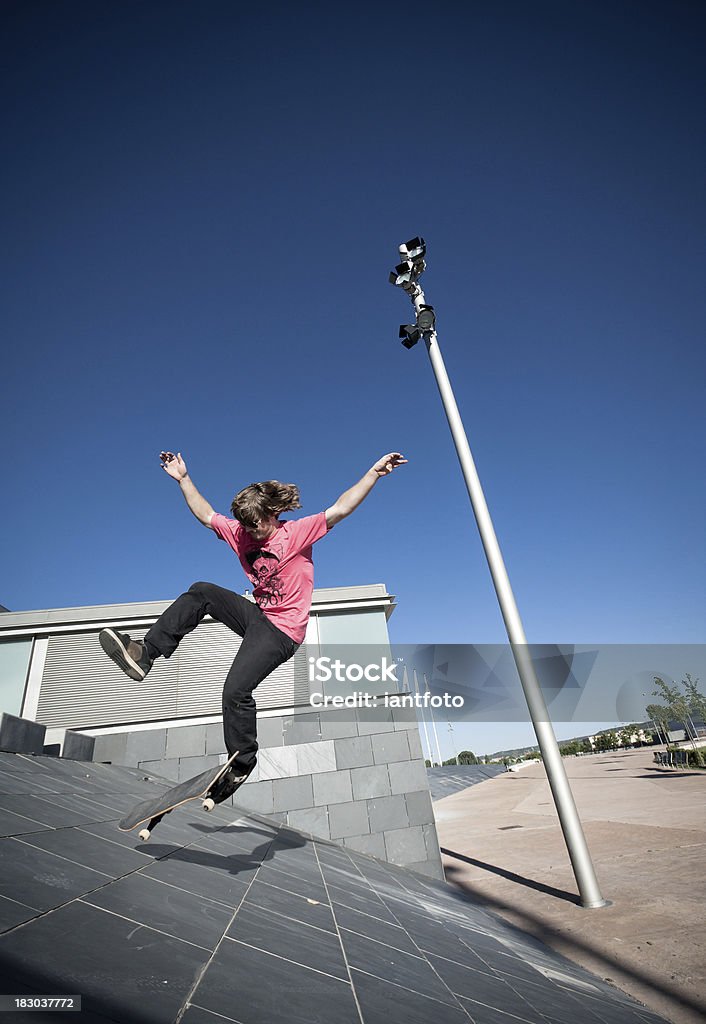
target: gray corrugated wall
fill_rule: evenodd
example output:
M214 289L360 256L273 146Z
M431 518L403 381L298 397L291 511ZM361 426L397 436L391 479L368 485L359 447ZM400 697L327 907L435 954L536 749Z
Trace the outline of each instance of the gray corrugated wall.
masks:
M242 640L219 622L204 622L198 630L186 636L170 660L160 659L142 683L130 681L105 655L99 645L97 631L55 634L50 636L36 719L49 728L97 728L102 726L192 716L220 714L224 679ZM295 706L308 703L309 693L306 657L302 646L293 659L276 670L257 689L257 700L259 709ZM133 639L142 639L147 629L130 629Z

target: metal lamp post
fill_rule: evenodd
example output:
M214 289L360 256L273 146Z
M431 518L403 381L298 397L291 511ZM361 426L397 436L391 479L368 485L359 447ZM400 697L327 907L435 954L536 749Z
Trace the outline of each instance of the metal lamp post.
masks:
M600 908L611 904L601 894L574 799L527 644L524 630L467 438L438 343L434 308L427 304L418 279L425 270L426 245L423 238L417 237L399 247L401 262L390 275L390 283L401 288L410 296L415 312L415 323L400 326L400 337L404 346L410 350L422 338L425 342L468 491L517 668L542 756L579 891L582 907Z

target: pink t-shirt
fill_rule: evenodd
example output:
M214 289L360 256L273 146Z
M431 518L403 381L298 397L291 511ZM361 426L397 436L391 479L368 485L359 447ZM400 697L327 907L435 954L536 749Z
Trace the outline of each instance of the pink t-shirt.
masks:
M280 521L274 534L266 542L256 542L239 523L216 512L211 519L211 527L220 539L224 540L236 553L247 576L253 585L253 596L267 618L297 643L301 643L305 636L312 596L314 577L312 545L328 532L325 512L292 521Z

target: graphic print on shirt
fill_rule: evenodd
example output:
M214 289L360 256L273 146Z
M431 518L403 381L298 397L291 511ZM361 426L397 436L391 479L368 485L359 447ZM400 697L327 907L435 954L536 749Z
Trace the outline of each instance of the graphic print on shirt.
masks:
M272 552L256 549L246 553L246 559L251 568L251 578L253 583L258 591L257 597L258 603L261 607L271 607L279 605L283 596L280 577L277 572L279 561L278 555Z

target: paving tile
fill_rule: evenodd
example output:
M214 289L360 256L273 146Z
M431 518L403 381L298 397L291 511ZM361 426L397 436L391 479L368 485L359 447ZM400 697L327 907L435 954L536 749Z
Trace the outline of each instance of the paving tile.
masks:
M396 923L382 901L379 900L371 890L371 896L364 890L350 886L346 889L338 886L328 886L329 897L332 903L360 911L380 920Z
M381 706L373 709L363 707L354 709L358 717L358 734L362 736L394 731L394 724L391 708L385 708Z
M394 796L386 796L368 800L367 805L371 832L380 833L386 830L405 829L409 827L410 823L407 812L404 794Z
M378 919L359 911L353 910L338 904L333 904L333 910L336 921L340 929L345 946L344 930L356 933L386 944L393 948L420 956L419 950L406 930L389 922Z
M354 800L359 801L388 796L391 794L390 781L387 763L367 767L350 769L350 773ZM392 734L402 738L406 742L405 734Z
M355 709L338 708L320 712L321 730L321 740L328 740L354 736L358 735L358 723Z
M282 720L284 743L288 745L311 743L318 741L321 737L320 718L318 712L285 716Z
M269 815L273 813L274 802L273 793L273 784L271 779L261 781L245 783L235 794L235 807L258 814Z
M350 802L352 798L352 791L350 770L344 770L318 773L312 776L314 805L319 806Z
M430 823L434 821L434 816L430 792L424 791L405 793L405 798L410 826Z
M541 986L547 980L534 965L522 957L508 953L497 952L483 961L487 965L487 971L491 970L498 973L512 984L517 985L520 981ZM483 952L476 944L476 949L479 955ZM467 940L469 946L472 940Z
M470 1017L473 1024L525 1024L522 1020L513 1015L509 1015L495 1008L459 996L459 1002ZM565 1020L562 1024L574 1024L573 1018L571 1022Z
M226 940L217 951L193 997L195 1004L227 1015L237 1009L239 1024L271 1024L283 1020L291 1024L361 1024L350 984L232 940Z
M423 832L421 826L387 830L383 833L388 858L398 864L407 865L425 860L427 856L427 849Z
M199 757L206 755L206 725L197 726L179 726L166 729L166 747L162 755L167 759ZM157 742L159 748L161 748L161 736ZM146 760L146 756L139 759Z
M29 818L4 809L0 808L0 837L20 835L50 830L50 826Z
M326 806L322 806L289 811L287 819L289 826L318 837L325 838L329 836L328 810Z
M416 992L353 969L351 973L354 988L360 1005L365 1024L377 1024L399 1021L405 1024L469 1024L468 1015L457 1005L427 997ZM505 1024L519 1024L508 1017Z
M386 764L392 762L409 761L410 754L406 731L393 731L372 736L372 747L375 764Z
M123 812L120 807L121 799L111 800L110 796L97 792L89 795L82 793L66 793L53 795L51 799L54 805L62 806L80 813L89 813L94 816L94 820L109 820L121 818Z
M297 894L306 898L316 899L320 902L328 903L327 891L320 877L318 883L313 876L307 879L294 874L280 871L269 865L263 865L257 873L257 880Z
M384 946L356 933L347 932L341 936L347 960L351 967L375 976L382 980L436 999L440 1001L453 1004L455 1001L448 988L439 978L426 959L419 952L415 955L390 947Z
M286 811L313 807L314 800L311 775L289 778L277 779L273 780L273 811Z
M139 923L211 950L222 937L233 915L232 909L206 898L160 882L151 877L136 872L84 897L83 902L115 913Z
M329 822L331 838L342 838L347 836L364 834L370 831L366 802L349 802L329 805Z
M374 761L373 757L371 737L367 736L356 736L352 737L341 738L334 741L336 764L337 769L344 769L357 768L372 765Z
M557 1017L565 1020L569 1010L572 1024L578 1024L579 1006L583 1006L583 999L579 996L575 1003L573 997L552 982L543 978L537 971L538 984L533 983L526 980L520 980L508 975L499 975L510 984L532 1006L546 1017ZM580 1012L587 1024L599 1024L599 1018L589 1010L585 1013Z
M62 827L87 823L94 821L96 816L88 809L81 811L72 811L54 802L48 794L42 798L34 796L26 798L19 796L6 796L0 797L0 808L25 817L50 827Z
M13 899L4 897L0 897L0 932L6 931L41 914L40 910L30 907Z
M327 884L345 887L351 886L363 889L369 898L377 898L376 894L365 878L361 875L356 866L350 862L346 863L341 860L335 865L322 860L321 865L321 873Z
M385 900L386 904L390 907L398 923L405 927L413 938L416 945L425 953L431 952L466 966L471 966L479 970L486 966L472 948L462 942L442 925L418 915L396 912L391 900Z
M427 785L426 770L423 760L419 759L406 762L398 762L388 765L389 774L392 794L405 793L410 791L414 792L424 789Z
M297 847L285 846L275 841L268 852L267 861L275 869L298 875L321 884L321 870L311 846L304 840L300 840L301 845Z
M153 760L159 760L165 757L165 751L167 735L167 730L163 728L151 730L137 730L128 733L126 738L125 753L126 762L131 765L137 765L140 761Z
M76 828L66 828L35 833L22 837L22 842L89 868L102 872L115 878L145 865L145 859L139 853Z
M25 794L32 791L32 781L33 775L27 772L12 772L0 770L0 794Z
M71 862L13 839L6 839L0 846L0 894L42 911L47 911L63 904L110 881L109 876Z
M385 859L385 849L384 836L379 833L369 835L344 837L343 842L345 847L367 855L381 859Z
M203 825L200 830L202 836L192 845L196 847L211 848L223 852L247 854L255 860L261 860L265 857L272 846L274 832L271 828L263 829L256 825L229 824L224 826L214 827Z
M334 744L333 740L320 740L313 743L301 743L296 745L296 762L298 775L317 774L333 771L337 768Z
M18 755L6 752L0 752L0 766L3 766L12 771L23 772L40 772L44 771L44 767L37 759Z
M260 908L256 909L246 905L239 910L227 932L229 938L236 939L266 952L278 955L300 965L313 968L348 982L348 975L339 939L335 932L305 925L299 920L293 920Z
M636 1005L628 1006L626 1002L619 999L598 999L583 995L579 999L569 996L570 1006L580 1007L582 1012L589 1012L602 1024L642 1024Z
M310 902L308 898L256 880L250 887L243 903L243 908L261 908L305 924L335 932L335 926L330 906L322 902Z
M13 990L42 994L59 992L80 993L86 1011L112 1020L172 1024L183 1001L210 953L199 948L77 901L37 920L31 924L0 936L0 957L13 965Z
M291 747L282 747L273 747L260 751L258 759L259 771L260 781L296 776L296 750Z
M249 882L230 875L227 869L219 870L211 866L214 862L214 855L202 851L182 849L171 854L143 869L144 874L180 888L231 907L239 904L248 887ZM217 858L222 862L227 858Z
M225 1016L192 1004L187 1009L185 1013L181 1019L184 1024L242 1024L231 1016Z
M171 853L178 849L180 844L160 842L155 840L147 844L141 842L135 832L121 832L117 827L117 822L96 822L77 826L77 831L85 832L121 846L129 848L142 855L146 861L150 860L154 861Z
M509 983L498 977L486 974L443 958L427 954L427 959L436 972L449 988L457 995L473 999L486 1005L501 1009L533 1024L543 1024L542 1015L524 999Z
M272 746L282 746L284 741L283 734L283 719L279 716L275 717L269 716L258 716L257 721L257 731L259 746L261 750ZM209 729L219 729L219 740L223 744L223 734L222 725L217 726L208 726Z

